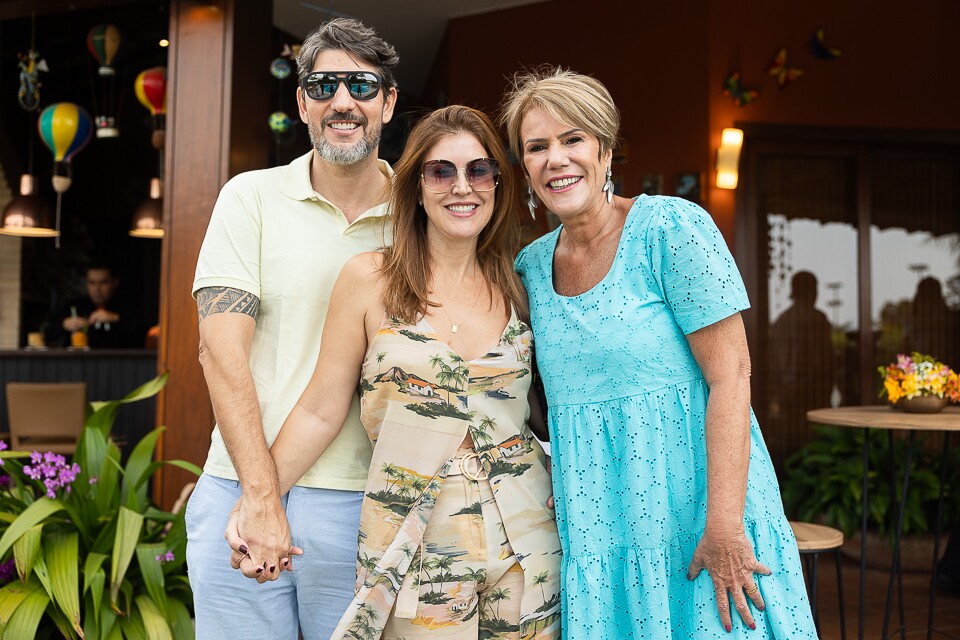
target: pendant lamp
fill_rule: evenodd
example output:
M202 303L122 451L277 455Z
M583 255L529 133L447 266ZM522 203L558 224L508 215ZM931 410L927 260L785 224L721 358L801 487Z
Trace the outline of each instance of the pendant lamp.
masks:
M150 197L139 206L133 216L129 233L130 236L142 238L164 238L164 232L162 221L162 212L161 183L159 178L152 178L150 185Z
M60 237L60 232L54 227L49 207L46 202L41 196L34 194L34 177L30 174L22 174L20 188L20 195L12 199L4 209L0 223L0 233L7 235L30 237Z

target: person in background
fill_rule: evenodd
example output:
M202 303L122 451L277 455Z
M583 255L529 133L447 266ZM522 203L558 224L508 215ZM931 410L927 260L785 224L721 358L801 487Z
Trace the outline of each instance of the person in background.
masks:
M71 334L86 333L86 346L93 348L143 348L146 328L135 309L117 298L120 280L111 267L102 263L94 263L87 268L85 283L87 296L69 300L59 308L48 328L47 346L71 346Z
M397 96L394 72L398 59L395 49L358 20L340 18L325 23L305 37L297 59L299 85L296 95L301 119L306 123L313 149L284 166L239 174L222 187L200 252L193 289L198 307L201 363L217 422L206 463L186 509L188 567L194 598L197 638L296 640L301 631L305 640L327 640L352 598L358 522L371 449L359 419L358 399L354 396L340 436L281 499L278 472L268 449L308 382L316 362L331 293L342 266L354 255L382 247L389 208L383 198L393 170L377 157L383 127L391 120ZM230 513L241 494L244 498L238 526L246 541L245 556L271 582L262 586L231 569L224 532ZM279 529L303 550L295 574L281 569L293 567L286 551L275 553L274 539L264 533Z
M546 390L558 530L563 547L562 626L567 640L603 638L690 639L751 638L812 639L817 637L806 594L796 541L783 511L774 470L750 406L750 361L740 312L749 306L741 276L712 218L698 206L680 198L642 195L632 200L614 196L611 165L621 119L608 90L596 79L561 69L546 68L519 76L504 101L503 117L513 150L527 178L531 209L540 203L559 217L563 225L526 247L515 262L528 293L539 368Z
M816 307L818 284L816 276L808 271L799 271L791 277L791 304L770 327L770 339L772 359L769 388L770 400L770 419L779 421L780 434L813 433L805 415L808 410L831 406L831 396L836 368L831 336L833 328L826 315Z
M960 369L960 314L948 306L944 297L942 284L936 277L926 276L918 283L905 333L905 353L916 351L933 357L955 370Z

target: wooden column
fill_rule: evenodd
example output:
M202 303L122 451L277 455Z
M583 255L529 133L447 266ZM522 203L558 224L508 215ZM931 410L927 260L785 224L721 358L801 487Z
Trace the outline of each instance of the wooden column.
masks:
M161 271L161 338L157 369L170 372L170 379L157 404L158 423L168 426L157 452L161 459L184 459L202 465L207 455L214 418L198 358L197 310L191 292L197 257L216 198L223 183L238 172L266 166L270 141L267 119L270 111L271 79L267 68L272 58L272 3L231 0L208 2L170 1L170 55L168 63L168 100L164 203L165 235ZM160 504L169 509L184 484L193 480L193 475L169 466L158 473L154 495Z

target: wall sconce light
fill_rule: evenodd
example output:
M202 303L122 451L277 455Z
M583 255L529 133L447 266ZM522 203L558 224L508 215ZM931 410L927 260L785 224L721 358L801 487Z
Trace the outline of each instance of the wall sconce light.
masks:
M141 238L164 238L164 232L162 221L162 201L161 182L159 178L152 178L150 185L150 197L139 206L135 212L131 223L130 236Z
M717 172L716 187L724 189L736 189L738 182L738 169L739 157L743 141L743 131L736 128L725 128L722 132L721 142L717 152L717 159L716 164Z
M53 225L49 208L44 198L33 193L34 189L34 177L28 173L21 176L20 195L12 199L5 208L0 219L0 234L27 237L59 237L60 233Z

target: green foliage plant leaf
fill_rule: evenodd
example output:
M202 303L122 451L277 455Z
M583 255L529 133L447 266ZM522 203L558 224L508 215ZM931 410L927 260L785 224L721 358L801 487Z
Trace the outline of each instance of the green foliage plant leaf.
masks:
M165 590L163 566L157 557L165 555L168 547L162 543L152 543L137 545L136 553L139 567L148 593L160 611L165 611L167 607L167 599ZM144 617L146 623L146 614Z
M34 591L42 590L42 586L38 580L30 580L25 583L13 582L9 583L0 589L0 638L2 638L4 629L15 611Z
M35 638L40 621L44 614L50 599L47 593L38 582L31 581L21 588L29 591L10 616L8 621L3 625L2 636L3 640L17 640L31 638ZM8 584L0 593L7 594Z
M111 604L116 609L119 592L126 573L138 542L144 519L142 515L120 505L118 516L117 528L114 541L111 568Z
M147 495L151 478L165 463L200 474L201 469L185 461L153 461L157 440L162 428L155 429L131 451L131 459L121 467L121 453L109 436L118 405L154 395L164 384L165 376L141 386L119 402L96 403L73 456L81 470L67 492L62 490L54 500L44 495L46 489L23 473L21 459L30 453L3 451L3 458L11 460L4 469L12 481L0 490L0 558L14 556L20 578L0 591L0 639L59 638L94 640L132 640L154 638L194 638L189 611L192 595L185 564L186 535L183 513L169 513L153 505ZM174 559L157 563L156 556L166 556L169 551Z
M102 614L105 609L109 613L110 619L115 618L115 614L103 600L104 589L106 582L106 574L102 568L98 568L89 579L85 579L90 588L86 599L90 604L86 608L86 622L88 623L92 621L95 625L97 630L97 638L103 635L100 630L107 626L102 622L103 616ZM85 623L85 635L89 626Z
M84 575L84 586L83 593L86 594L90 589L95 576L99 573L103 573L102 566L107 557L104 553L89 552L85 560L83 573Z
M140 489L151 477L155 472L164 466L173 466L187 471L199 476L202 472L202 468L190 462L182 460L160 460L152 463L145 469L136 485L136 489ZM162 430L164 427L160 427Z
M847 536L860 529L862 521L863 453L865 437L869 437L869 458L867 518L869 527L892 539L896 530L908 441L906 436L891 436L868 430L819 426L815 428L817 436L787 460L782 492L785 507L789 517L806 521L819 522L842 529ZM943 464L942 452L925 445L923 435L915 439L910 465L910 478L903 523L903 534L926 532L935 520L940 486L940 470ZM946 521L956 521L960 515L960 492L946 491L943 516ZM960 449L955 449L946 463L947 477L946 487L956 486L960 476Z
M48 605L45 612L53 621L63 638L71 640L77 640L83 636L79 635L65 615L57 608L52 600Z
M168 372L160 376L149 381L138 387L129 393L122 399L109 401L96 401L90 403L91 413L85 420L85 427L92 427L98 430L107 438L115 420L117 411L121 405L146 399L155 395L165 386L168 378Z
M143 618L138 608L128 607L129 615L120 617L119 620L123 635L126 640L149 640L145 631Z
M78 633L82 634L80 619L78 536L77 532L51 534L44 546L45 561L49 574L53 600L68 622Z
M22 582L26 582L40 554L41 546L41 542L42 524L37 524L25 532L13 545L13 549L15 561L19 577Z
M195 636L195 630L192 618L185 604L179 600L170 597L167 602L167 611L166 620L168 621L173 637L179 640L194 640Z
M148 433L134 448L129 457L124 472L124 480L121 495L121 503L133 510L141 512L145 509L147 501L147 485L141 482L142 478L149 477L149 472L153 458L156 443L160 435L165 428L161 426Z
M120 460L120 450L111 443L107 446L107 451L100 465L97 480L94 485L94 501L98 513L114 513L120 503L119 498L120 493L119 484L121 471Z
M63 503L58 500L44 497L29 505L8 528L0 540L0 557L4 557L15 541L36 525L42 523L47 517L64 509Z
M145 633L148 640L173 640L170 629L165 619L163 614L156 603L147 595L140 595L135 598L136 606L140 613L142 618Z
M48 596L52 601L53 595L53 591L49 576L44 559L41 557L37 559L34 568L34 574L42 585Z

